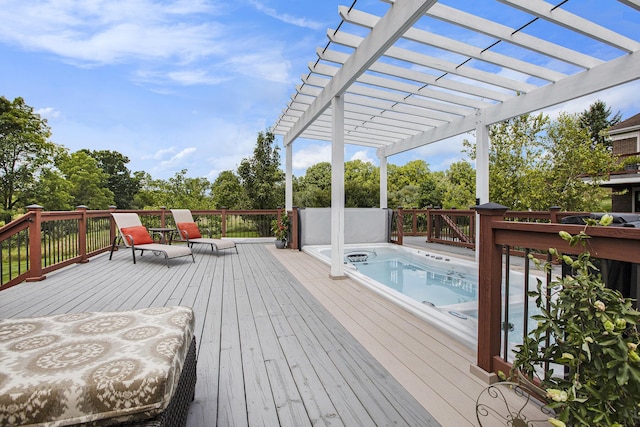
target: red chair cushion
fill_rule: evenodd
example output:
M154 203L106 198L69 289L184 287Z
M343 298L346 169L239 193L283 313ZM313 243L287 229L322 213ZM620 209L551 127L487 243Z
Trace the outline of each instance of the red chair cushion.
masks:
M140 245L145 244L154 243L153 239L152 239L147 230L144 226L133 226L131 227L126 227L121 229L122 233L125 237L129 245Z
M186 231L189 239L200 238L202 237L197 224L194 222L182 222L176 224L178 229L180 230L180 234L182 238L188 237L182 232Z

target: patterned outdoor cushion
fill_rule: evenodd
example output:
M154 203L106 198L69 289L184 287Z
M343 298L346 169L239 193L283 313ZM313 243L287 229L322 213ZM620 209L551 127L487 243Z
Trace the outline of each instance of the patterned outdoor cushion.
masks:
M177 227L180 231L182 238L188 237L182 231L186 231L189 239L201 238L202 237L197 224L194 222L180 222L176 223Z
M27 319L0 319L0 426L33 425L60 426L84 423L99 426L146 420L162 412L168 404L179 380L186 354L193 338L194 322L193 311L187 307L161 307L133 311L104 313L77 313Z
M140 245L154 243L153 239L152 239L147 230L144 226L134 226L130 227L126 227L121 229L122 233L125 237L129 245ZM130 240L133 239L133 241Z

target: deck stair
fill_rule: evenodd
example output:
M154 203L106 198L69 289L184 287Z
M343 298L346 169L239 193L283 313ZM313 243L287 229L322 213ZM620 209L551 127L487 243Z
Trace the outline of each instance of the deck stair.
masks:
M450 216L446 215L441 215L441 217L445 222L451 229L454 235L460 240L465 243L472 243L472 242L469 236L463 232L460 228Z

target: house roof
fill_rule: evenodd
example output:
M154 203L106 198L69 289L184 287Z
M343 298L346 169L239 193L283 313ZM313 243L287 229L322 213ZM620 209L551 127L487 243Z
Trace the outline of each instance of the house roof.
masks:
M623 131L627 129L636 127L640 126L640 113L639 113L609 128L609 133L617 131Z
M338 96L344 99L344 143L377 147L379 155L388 156L474 130L479 120L490 124L639 79L640 71L640 0L600 0L598 9L608 12L589 16L583 14L582 1L559 0L552 4L539 0L423 0L381 1L386 11L374 11L372 5L355 0L351 7L339 6L340 23L336 28L327 30L328 44L318 48L314 60L273 128L287 146L298 138L332 141L332 100ZM611 16L624 17L613 21L604 19Z

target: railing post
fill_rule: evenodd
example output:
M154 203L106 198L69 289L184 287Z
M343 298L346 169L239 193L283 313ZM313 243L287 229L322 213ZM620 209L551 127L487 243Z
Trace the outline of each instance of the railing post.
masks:
M428 207L430 208L427 208L427 234L426 241L428 242L432 240L432 232L433 224L431 212L432 212L432 208Z
M476 242L476 215L475 213L471 213L469 217L469 237L473 243L474 247L472 248L475 252L478 248L478 242ZM471 211L475 210L475 206L470 207Z
M78 235L79 255L79 263L86 263L90 261L87 257L87 236L88 232L87 225L87 206L83 205L80 205L75 208L81 213L81 217L79 220L78 229L79 237Z
M27 206L27 210L33 214L33 219L29 225L29 271L28 276L25 280L28 282L40 281L45 279L46 277L42 272L42 253L41 230L41 214L44 207L37 205Z
M398 226L397 227L397 239L396 244L401 245L403 245L403 237L404 229L403 231L404 221L403 217L404 215L404 210L402 206L399 206L397 209Z
M477 365L486 372L493 372L493 362L494 356L500 356L501 338L501 323L502 301L501 293L502 279L502 247L496 244L492 226L493 222L503 220L507 207L494 203L487 203L476 207L479 217L479 242L477 242L478 254L478 332Z
M412 235L415 236L417 235L417 209L419 208L413 206L412 211L413 216L412 221Z
M161 206L160 208L161 212L160 217L160 227L164 228L165 226L166 228L166 210L167 210L166 206Z
M558 206L552 206L549 208L550 214L550 222L553 223L559 223L558 214L560 212L561 208Z
M278 206L279 207L276 207L277 212L277 216L276 220L279 228L282 224L282 218L283 214L287 216L287 212L282 207ZM289 244L289 241L287 241L287 244Z
M226 237L226 215L227 207L223 207L225 206L221 207L221 237Z

